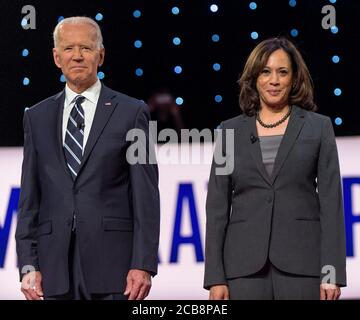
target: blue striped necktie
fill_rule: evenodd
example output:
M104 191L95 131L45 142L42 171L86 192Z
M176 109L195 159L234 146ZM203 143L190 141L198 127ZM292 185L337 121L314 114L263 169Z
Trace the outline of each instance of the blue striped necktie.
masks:
M83 151L84 130L84 126L85 118L84 111L81 105L85 98L80 95L75 98L75 103L72 109L68 120L66 132L65 137L64 147L64 151L68 167L72 177L74 181L76 178L80 168Z

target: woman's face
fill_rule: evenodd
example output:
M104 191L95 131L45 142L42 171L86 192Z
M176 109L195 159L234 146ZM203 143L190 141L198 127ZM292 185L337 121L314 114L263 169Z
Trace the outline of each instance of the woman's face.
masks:
M288 105L288 100L292 85L292 80L293 76L292 72L291 63L288 55L283 49L278 49L270 55L266 64L257 79L256 86L259 94L261 107L280 108Z

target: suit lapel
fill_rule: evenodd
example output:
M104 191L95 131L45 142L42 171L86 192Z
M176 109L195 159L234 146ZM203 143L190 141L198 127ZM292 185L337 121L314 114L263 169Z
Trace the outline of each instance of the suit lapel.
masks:
M262 159L262 155L260 147L259 141L252 141L251 137L253 136L256 137L257 135L256 121L255 116L250 117L244 116L244 120L247 124L247 134L246 132L247 137L245 137L253 159L256 166L261 175L268 184L272 184L270 178L265 169Z
M85 148L80 167L77 178L78 178L90 155L96 143L108 121L110 117L115 109L117 105L113 100L116 95L116 93L108 88L102 84L102 86L99 98L94 117L88 139Z
M63 148L63 115L65 96L65 90L64 90L54 97L55 109L57 113L57 124L56 128L57 132L56 136L57 138L57 142L56 140L57 145L58 157L65 174L72 183L72 179L70 175L69 170L67 166Z
M282 167L300 132L304 124L304 117L305 113L304 110L296 106L293 106L292 115L290 115L289 121L284 135L278 150L274 165L273 171L271 177L271 184L274 183Z

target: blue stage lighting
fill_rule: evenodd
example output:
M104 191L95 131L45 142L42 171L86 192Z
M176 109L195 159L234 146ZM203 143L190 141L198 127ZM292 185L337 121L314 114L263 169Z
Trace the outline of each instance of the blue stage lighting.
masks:
M336 125L341 125L343 121L342 122L342 118L338 117L337 117L334 122L335 122Z
M298 35L298 30L296 29L292 29L290 33L292 37L297 37Z
M340 61L340 57L338 55L334 55L332 58L333 63L338 63Z
M97 13L95 17L96 20L99 21L103 20L103 15L101 13Z
M137 48L141 48L142 46L142 42L140 40L136 40L134 43L134 46Z
M178 74L182 73L182 67L180 66L175 66L174 71L177 75Z
M336 96L340 96L342 94L342 90L340 88L336 88L334 91L334 93Z
M210 7L210 11L214 13L218 11L218 6L216 4L212 4Z
M100 80L104 79L105 75L104 72L100 71L97 73L97 75Z
M178 15L180 13L180 9L178 7L174 7L172 8L172 12L174 15Z
M133 16L136 18L139 18L141 15L141 11L140 10L136 10L133 12Z
M213 70L215 71L219 71L221 69L221 65L218 63L214 63L213 66Z
M220 103L222 100L222 96L220 95L216 95L215 97L215 101L218 103Z
M182 40L178 37L174 37L173 40L173 44L176 45L180 45L181 41Z
M177 105L182 105L184 101L182 97L177 97L175 101Z
M143 69L139 68L138 67L135 71L136 76L141 77L143 74Z
M251 2L249 5L249 7L252 11L253 10L257 9L257 4L255 2Z
M255 40L256 39L257 39L259 35L258 34L257 32L251 32L251 38Z
M215 42L219 42L220 38L221 37L217 34L213 34L212 37L212 41Z

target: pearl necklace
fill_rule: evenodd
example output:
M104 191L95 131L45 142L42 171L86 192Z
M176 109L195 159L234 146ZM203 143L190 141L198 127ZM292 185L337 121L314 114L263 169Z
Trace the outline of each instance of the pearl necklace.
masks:
M286 114L285 115L283 118L276 122L271 124L265 124L260 118L259 112L256 113L256 118L259 123L262 127L268 128L272 128L276 127L285 121L290 115L292 109L292 105L291 107L290 105L288 113Z

